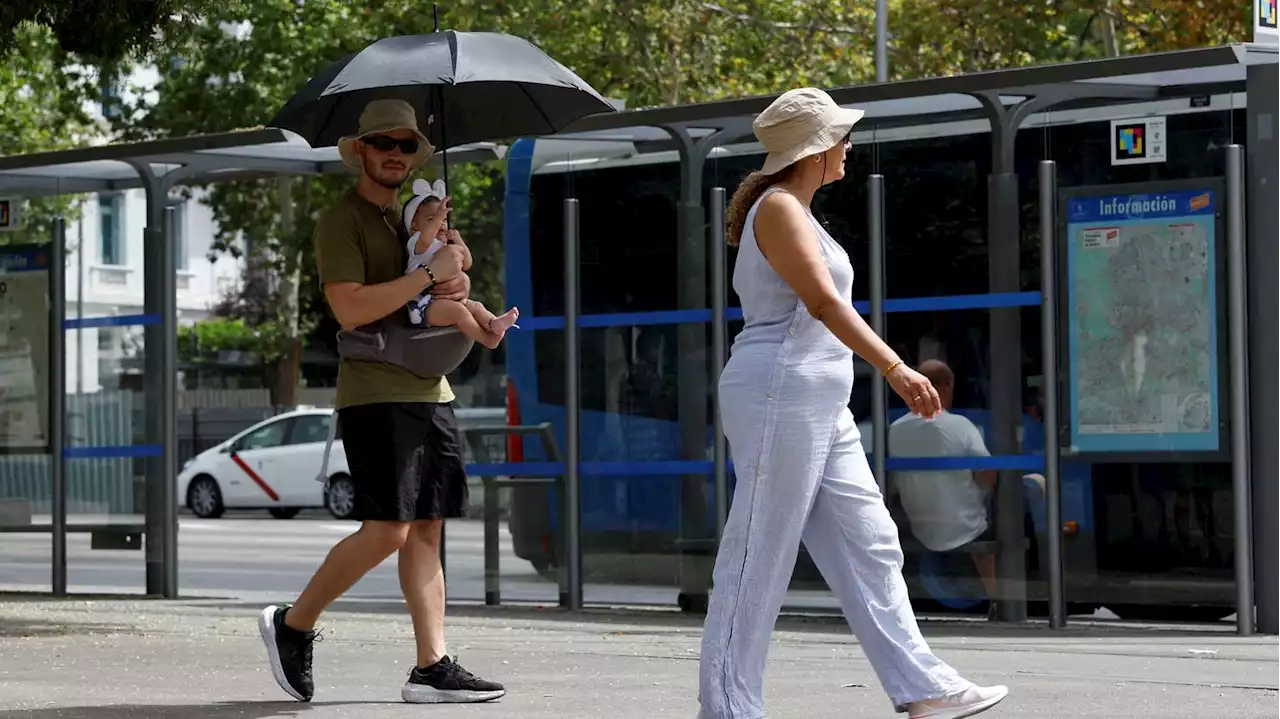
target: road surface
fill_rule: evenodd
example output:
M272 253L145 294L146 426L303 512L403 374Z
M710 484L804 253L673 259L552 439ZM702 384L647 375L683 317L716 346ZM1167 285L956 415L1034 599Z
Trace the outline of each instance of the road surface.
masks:
M185 514L179 518L179 588L182 596L275 601L289 598L301 591L334 543L355 529L355 523L336 521L323 512L304 513L291 520L274 520L261 512L231 512L216 520L204 520ZM68 535L68 584L70 592L97 594L143 593L146 585L143 551L91 550L89 533L72 533ZM450 600L484 600L483 525L480 520L460 519L446 523L446 567ZM46 591L50 590L51 538L49 534L0 533L0 591ZM559 594L557 584L540 576L528 562L514 555L506 525L499 527L502 601L557 603ZM585 582L584 600L591 604L676 606L679 587ZM360 581L346 597L358 600L398 600L400 596L395 554ZM836 611L838 605L828 592L792 591L787 605L798 608Z
M179 584L182 595L249 599L264 598L285 599L301 590L333 544L355 529L355 523L335 521L323 514L303 515L290 520L278 520L246 511L210 521L183 515L179 520ZM102 593L143 592L145 588L144 556L142 551L91 550L89 534L68 534L68 584L72 592ZM484 599L483 524L473 520L450 520L446 530L446 562L451 599ZM50 534L0 534L0 590L48 591L51 553ZM505 524L499 533L502 540L500 564L504 599L555 602L559 594L556 585L538 576L529 563L514 556ZM355 599L393 599L400 595L394 554L356 585L349 596ZM668 597L653 597L657 601L674 602L674 589Z

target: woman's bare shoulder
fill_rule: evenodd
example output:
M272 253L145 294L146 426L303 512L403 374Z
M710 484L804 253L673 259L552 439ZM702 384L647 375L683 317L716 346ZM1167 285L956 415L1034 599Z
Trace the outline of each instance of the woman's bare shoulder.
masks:
M755 219L755 228L758 237L763 236L771 240L786 238L797 238L797 230L807 225L804 207L795 196L784 190L769 193L761 200Z

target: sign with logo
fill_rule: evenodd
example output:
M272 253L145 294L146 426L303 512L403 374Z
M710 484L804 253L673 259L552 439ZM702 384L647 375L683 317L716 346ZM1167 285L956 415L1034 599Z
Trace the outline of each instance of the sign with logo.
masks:
M1275 45L1280 44L1280 30L1277 23L1278 17L1277 0L1254 0L1253 25L1253 39L1255 43Z
M20 211L22 200L19 198L0 198L0 232L16 230L20 228Z
M1111 136L1110 141L1112 165L1127 165L1165 162L1167 158L1166 135L1166 117L1153 117L1149 118L1111 121Z

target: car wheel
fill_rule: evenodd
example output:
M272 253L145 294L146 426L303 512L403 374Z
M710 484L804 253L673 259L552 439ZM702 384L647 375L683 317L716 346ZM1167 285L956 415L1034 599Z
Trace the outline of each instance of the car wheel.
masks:
M342 520L349 519L354 513L355 490L353 481L349 476L340 474L331 478L326 486L325 497L326 508L334 518Z
M271 516L277 519L290 519L298 515L301 508L291 507L289 508L269 508L269 512Z
M197 517L207 519L217 518L223 515L225 508L219 486L213 478L207 475L202 475L193 479L189 485L187 495L187 506Z

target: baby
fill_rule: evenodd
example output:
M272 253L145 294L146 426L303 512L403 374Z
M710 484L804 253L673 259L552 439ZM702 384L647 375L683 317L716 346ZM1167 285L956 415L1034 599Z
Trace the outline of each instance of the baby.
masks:
M419 178L412 185L414 196L404 207L404 223L411 233L407 247L409 257L405 273L412 272L428 264L438 250L450 244L460 248L464 254L463 271L469 270L472 263L471 253L457 232L448 228L447 217L452 209L442 181L438 181L433 185ZM462 302L435 297L428 290L409 303L408 310L412 324L425 327L455 326L467 336L490 349L496 348L508 330L514 326L519 314L516 307L497 317L477 301L468 299Z

